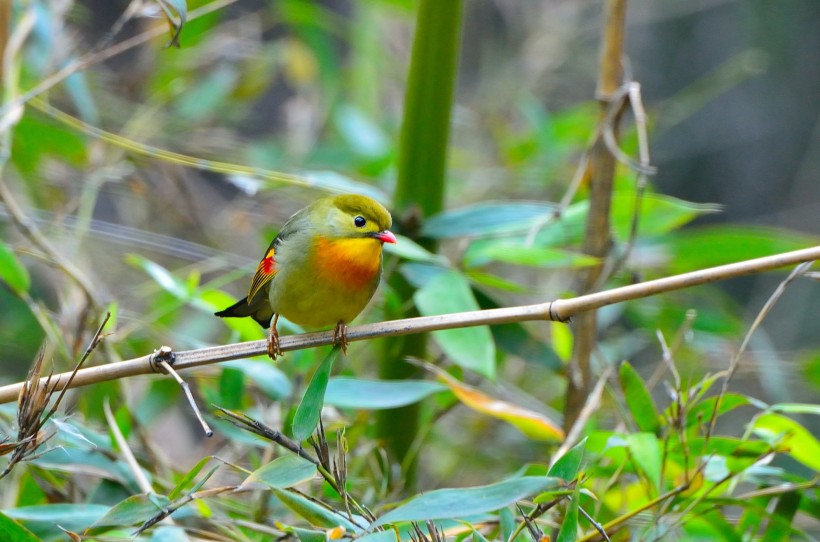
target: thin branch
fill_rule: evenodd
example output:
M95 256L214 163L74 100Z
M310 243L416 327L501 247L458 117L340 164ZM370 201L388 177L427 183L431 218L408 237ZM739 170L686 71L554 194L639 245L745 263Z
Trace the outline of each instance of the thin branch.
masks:
M202 415L195 401L189 386L170 365L174 363L174 354L171 348L163 345L155 354L155 363L159 365L165 373L169 374L175 379L182 389L188 401L190 406L201 426L206 436L209 437L213 436L213 431L209 426Z
M812 262L804 262L796 267L778 286L761 309L747 332L742 342L730 363L727 373L723 381L721 389L714 406L711 416L708 430L706 436L707 442L714 430L718 412L722 399L728 389L729 383L733 376L736 370L742 355L751 339L754 333L790 284L795 279L811 267Z
M576 314L609 305L717 281L775 269L820 259L820 246L808 248L672 276L577 297L538 304L422 317L367 324L349 328L347 338L351 342L383 337L416 334L439 330L527 321L548 320L566 322ZM263 355L267 354L267 340L258 340L185 351L175 352L174 369L179 370L225 361ZM78 387L94 383L157 372L155 353L133 359L78 371L70 387ZM285 352L333 344L333 330L281 337L281 349ZM0 387L0 404L15 400L23 383L18 383ZM51 378L55 389L64 389L71 373L61 373Z

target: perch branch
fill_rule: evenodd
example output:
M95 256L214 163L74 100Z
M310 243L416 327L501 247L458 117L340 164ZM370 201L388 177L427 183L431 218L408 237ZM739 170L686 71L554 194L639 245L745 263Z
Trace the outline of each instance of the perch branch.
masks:
M350 342L382 337L414 334L448 329L528 321L547 320L566 322L574 315L617 303L740 276L766 271L820 259L820 246L808 248L672 276L572 298L531 305L412 318L367 324L349 328L347 337ZM267 340L258 340L185 351L175 352L174 369L180 370L218 362L263 355L267 353ZM81 370L77 372L69 387L75 387L132 376L158 372L156 354L150 354L138 358ZM285 352L333 344L333 330L281 337L281 350ZM16 400L22 383L0 386L0 404ZM63 389L72 373L61 373L51 378L54 389Z

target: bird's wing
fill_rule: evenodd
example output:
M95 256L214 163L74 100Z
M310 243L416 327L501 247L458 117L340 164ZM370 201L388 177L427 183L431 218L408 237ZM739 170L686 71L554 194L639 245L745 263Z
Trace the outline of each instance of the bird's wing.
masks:
M296 213L291 217L271 243L266 251L265 255L259 263L251 283L247 298L248 302L251 303L256 295L261 292L277 273L276 260L275 256L277 251L285 239L298 231L300 225L303 221L303 217L305 209Z
M247 298L249 303L263 288L267 284L272 280L276 273L276 267L275 254L278 238L278 235L271 244L263 259L259 263L251 283Z

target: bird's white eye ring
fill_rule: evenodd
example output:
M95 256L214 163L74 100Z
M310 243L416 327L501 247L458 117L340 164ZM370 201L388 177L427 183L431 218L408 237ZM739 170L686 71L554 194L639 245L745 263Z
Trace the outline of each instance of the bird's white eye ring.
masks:
M367 222L365 218L361 216L356 216L354 219L354 225L359 228L364 227Z

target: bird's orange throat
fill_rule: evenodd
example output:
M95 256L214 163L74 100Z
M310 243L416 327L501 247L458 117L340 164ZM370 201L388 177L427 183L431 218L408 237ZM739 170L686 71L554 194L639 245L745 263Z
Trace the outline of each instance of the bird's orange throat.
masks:
M372 238L359 238L329 239L319 236L315 245L314 257L318 273L321 279L337 283L345 289L354 290L361 289L371 284L379 275L381 264L381 242Z

